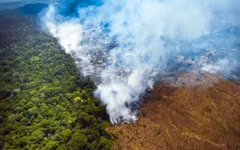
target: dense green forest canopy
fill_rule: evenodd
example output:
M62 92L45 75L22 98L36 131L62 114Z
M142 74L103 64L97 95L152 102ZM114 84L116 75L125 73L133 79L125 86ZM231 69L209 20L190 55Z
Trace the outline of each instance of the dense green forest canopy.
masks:
M85 78L80 75L72 57L65 53L54 38L44 33L36 27L35 20L33 17L8 17L0 15L0 72L1 70L0 80L0 149L14 150L21 149L30 149L35 150L39 149L52 150L61 150L70 149L74 150L83 149L110 149L112 144L110 139L105 130L109 125L108 117L105 111L105 106L102 105L99 100L93 97L93 93L95 86L89 79Z

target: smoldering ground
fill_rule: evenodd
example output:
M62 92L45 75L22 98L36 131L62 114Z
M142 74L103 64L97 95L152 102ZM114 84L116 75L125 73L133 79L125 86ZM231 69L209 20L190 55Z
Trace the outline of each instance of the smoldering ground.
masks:
M77 64L83 75L91 77L97 85L95 96L99 97L106 107L112 123L127 122L137 120L136 114L136 110L133 111L130 106L139 100L141 95L148 89L153 87L157 77L175 69L191 70L191 68L198 68L198 70L213 73L221 73L226 76L230 77L234 76L233 72L238 72L239 66L239 57L240 13L239 5L237 0L199 0L189 1L167 0L102 0L80 1L74 0L68 1L64 0L55 5L50 5L48 9L42 15L43 28L59 40L60 43L67 53L72 54L75 59ZM185 64L176 68L176 64Z

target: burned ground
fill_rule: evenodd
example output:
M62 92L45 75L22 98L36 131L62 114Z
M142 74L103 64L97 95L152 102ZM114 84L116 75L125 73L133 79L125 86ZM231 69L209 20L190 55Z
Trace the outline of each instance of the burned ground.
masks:
M127 124L108 128L107 130L113 137L115 144L114 149L132 149L136 150L179 149L240 149L240 111L239 113L240 105L240 87L238 84L225 80L219 80L215 83L198 86L195 85L187 87L181 86L173 86L168 83L158 83L150 94L151 96L143 103L139 113L139 120L134 124Z

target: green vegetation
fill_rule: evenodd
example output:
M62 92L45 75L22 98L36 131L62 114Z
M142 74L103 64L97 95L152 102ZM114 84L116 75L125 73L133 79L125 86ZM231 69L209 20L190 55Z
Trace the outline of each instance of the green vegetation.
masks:
M71 56L66 54L57 43L56 39L42 32L35 27L34 19L25 17L21 18L11 18L0 16L0 67L0 124L0 149L15 150L21 149L44 150L65 150L69 149L73 150L84 149L110 149L112 144L110 139L105 130L109 125L108 118L105 112L105 107L98 100L94 98L92 94L95 87L93 83L88 79L81 76Z

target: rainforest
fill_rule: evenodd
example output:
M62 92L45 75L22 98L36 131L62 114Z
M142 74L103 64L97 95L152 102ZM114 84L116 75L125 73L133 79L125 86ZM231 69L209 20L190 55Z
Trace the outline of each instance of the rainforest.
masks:
M0 108L1 113L0 120L1 125L0 132L0 145L1 149L47 149L45 150L56 149L60 150L69 149L109 149L111 146L111 141L105 130L110 124L105 110L105 106L101 104L99 100L93 97L93 90L96 88L92 81L80 74L71 55L65 53L55 38L41 31L36 24L36 15L31 13L31 16L24 14L20 14L16 11L18 13L12 12L0 16L0 52L1 50L0 58L1 69L0 84L0 99L1 97ZM36 4L31 6L33 10L38 6L43 6L40 4Z

